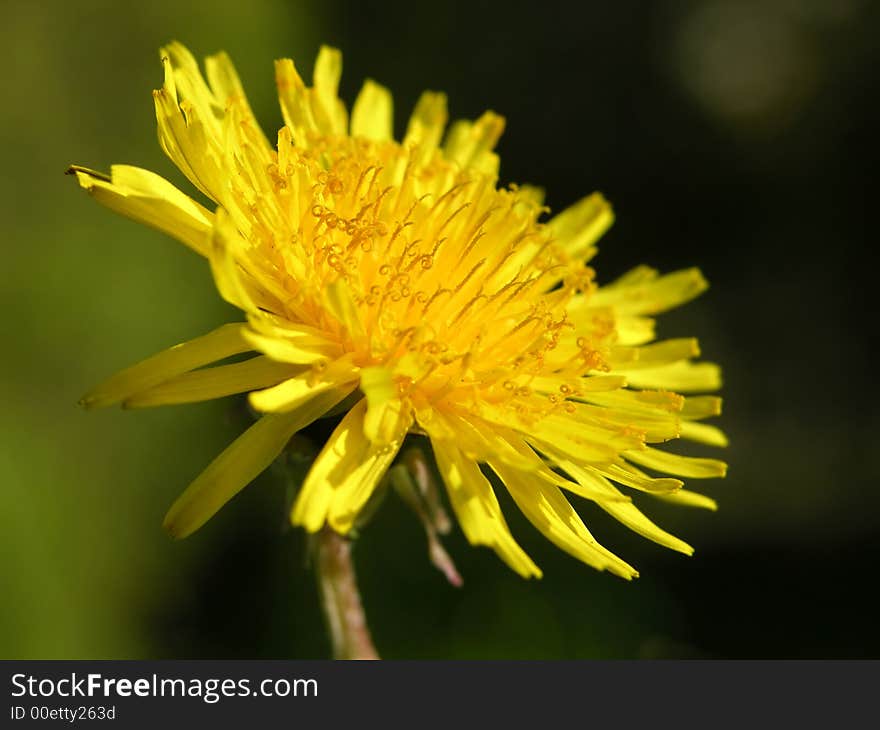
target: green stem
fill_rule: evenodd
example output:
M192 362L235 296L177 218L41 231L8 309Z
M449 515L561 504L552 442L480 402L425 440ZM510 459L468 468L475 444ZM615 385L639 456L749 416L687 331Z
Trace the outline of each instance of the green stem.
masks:
M316 568L324 613L332 645L334 659L379 659L370 634L358 589L352 556L352 544L350 540L326 526L316 537L317 551Z

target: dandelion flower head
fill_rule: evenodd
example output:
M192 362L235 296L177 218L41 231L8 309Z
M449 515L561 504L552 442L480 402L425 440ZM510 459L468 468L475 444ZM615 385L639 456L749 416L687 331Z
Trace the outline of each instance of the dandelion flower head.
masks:
M348 534L410 434L426 435L459 524L471 544L490 546L516 572L527 577L541 574L507 527L494 489L504 486L523 515L556 545L595 568L631 579L637 571L594 539L566 495L590 500L631 529L669 548L691 554L689 545L653 524L633 503L632 490L685 505L715 508L712 499L682 488L681 478L723 477L723 462L672 453L656 446L677 437L723 447L723 432L699 421L720 412L720 399L703 394L721 384L717 365L696 361L699 351L695 339L655 340L653 316L701 294L707 284L696 268L663 275L642 265L608 285L598 286L590 260L614 216L603 196L594 193L550 218L539 188L498 185L497 145L505 120L494 112L447 126L446 96L428 91L418 100L401 142L394 139L391 93L368 79L349 112L338 96L342 57L336 49L321 48L309 88L289 59L276 62L276 80L284 123L274 145L259 128L229 57L222 53L205 59L204 75L189 50L174 42L162 50L164 85L154 93L160 146L211 205L206 207L157 174L119 164L107 175L73 166L78 182L105 206L175 237L208 261L219 293L244 313L244 322L228 324L152 357L108 379L84 398L84 405L140 407L199 401L244 392L261 417L197 477L171 508L164 524L177 538L193 533L276 458L293 435L327 413L345 413L307 474L292 508L292 522L314 533L326 526Z

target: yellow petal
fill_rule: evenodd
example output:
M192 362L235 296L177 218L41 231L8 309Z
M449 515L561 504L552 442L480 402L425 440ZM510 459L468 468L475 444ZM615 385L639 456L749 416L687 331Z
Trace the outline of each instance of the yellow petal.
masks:
M642 266L628 278L623 278L596 291L591 300L591 307L612 306L618 313L630 315L656 314L684 304L696 297L708 288L708 284L699 269L693 268L678 271L657 277L657 272Z
M609 361L612 368L615 372L622 371L629 373L636 370L657 368L680 361L699 356L700 352L698 342L695 338L676 338L639 347L618 346L613 347Z
M593 485L586 485L575 482L552 470L548 465L528 444L525 439L517 434L510 434L505 438L509 443L523 458L532 460L527 471L553 486L557 486L577 495L592 501L607 500L631 501L630 498L612 489L597 488ZM561 452L552 451L549 447L540 451L561 468L565 469L569 462ZM508 466L516 468L516 464L507 461Z
M625 377L617 375L592 375L581 378L576 389L586 393L613 391L626 386L627 382Z
M558 214L547 223L548 228L561 248L574 260L587 260L592 254L594 245L613 223L614 217L610 204L600 193L593 193Z
M362 399L343 419L329 438L306 477L293 508L291 520L311 532L317 531L328 521L335 530L345 533L352 527L357 514L394 458L402 442L402 438L395 443L378 446L371 443L362 431L367 402Z
M566 415L552 414L535 423L524 436L528 442L534 444L540 448L544 445L550 445L576 459L596 463L610 463L616 459L618 453L623 450L640 448L644 441L644 436L633 429L626 429L610 424L606 427L589 424Z
M404 147L414 146L421 150L420 159L425 160L438 147L448 118L446 94L426 91L421 95L411 116L403 142Z
M283 413L295 409L318 393L341 387L354 382L358 370L351 363L350 358L342 358L316 370L311 368L305 372L268 389L252 392L249 397L249 402L257 411Z
M364 334L363 324L361 320L361 312L355 302L351 288L344 279L339 279L327 286L324 292L324 300L327 309L346 330L351 337L356 338Z
M286 125L291 129L295 144L300 147L307 147L310 134L316 132L317 126L312 111L308 93L304 83L297 71L292 60L288 59L282 59L275 62L276 82L282 114Z
M109 179L103 174L76 166L69 168L68 173L74 173L81 187L86 190L101 204L136 221L149 225L175 238L203 256L208 256L213 215L206 209L163 178L149 171L125 165L113 165Z
M587 436L586 426L593 425L608 429L616 426L618 431L623 431L625 437L627 430L635 429L640 432L638 440L647 443L663 442L676 438L680 435L680 420L677 413L665 412L661 410L649 411L626 411L579 403L572 405L573 412L570 417L572 421L578 424L577 429ZM609 442L626 448L616 433L614 440ZM600 437L598 432L590 432L597 441Z
M212 235L212 247L210 255L211 269L218 292L226 301L247 312L259 312L259 307L255 300L253 284L241 269L239 261L245 259L248 245L235 227L228 213L224 209L218 208Z
M680 414L685 400L682 396L668 391L640 391L624 389L609 392L587 393L582 396L582 400L612 409L620 412L656 415L661 413Z
M274 337L278 337L295 340L304 346L326 346L332 343L326 330L315 327L280 316L260 311L248 315L248 322L255 331Z
M242 332L243 337L257 350L276 360L293 364L312 364L337 357L340 351L339 346L331 343L321 345L312 343L304 338L271 336L247 328Z
M324 414L347 395L347 391L338 390L322 393L303 404L298 410L289 413L264 415L228 447L197 477L171 507L165 519L164 526L174 538L183 538L197 530L229 500L268 467L281 452L293 434Z
M630 529L646 538L673 550L689 555L693 553L692 547L659 527L646 517L635 505L628 501L611 499L596 501L600 507ZM607 479L591 468L582 468L569 463L562 467L583 486L595 489L605 489L612 495L621 493ZM674 496L680 494L681 490L670 494L658 494L654 496L670 499Z
M261 141L264 149L270 152L271 146L255 117L233 63L226 52L221 52L205 58L205 72L216 102L226 108L233 106L239 107L241 119L251 127Z
M393 97L388 89L368 79L364 84L353 105L351 119L351 135L355 137L363 137L371 140L384 141L393 139Z
M224 179L219 166L223 149L218 140L220 127L201 88L204 83L190 54L179 44L172 44L161 50L165 76L163 87L153 92L156 112L160 145L168 156L187 177L208 197L218 202L223 199L225 190ZM181 99L178 93L180 84L189 98Z
M593 469L602 475L619 483L645 492L656 494L669 494L680 490L683 485L681 480L670 478L653 478L649 477L634 467L625 463L619 463L606 466L598 466Z
M691 491L683 489L671 494L655 495L659 499L682 506L686 506L707 509L711 511L716 511L718 507L717 502L713 499L707 496Z
M308 147L314 135L345 135L347 128L347 113L344 105L338 97L338 88L342 67L341 54L338 50L322 45L316 60L313 77L313 88L307 88L291 60L287 59L276 61L276 82L284 120L293 133L294 140L297 146Z
M664 389L682 393L687 393L718 390L722 384L720 367L715 363L680 361L649 368L631 368L625 365L615 369L615 373L623 375L631 387L650 389Z
M637 571L598 543L589 532L579 516L558 488L533 479L528 479L528 475L495 462L490 462L490 466L496 472L527 519L556 545L575 557L598 570L607 570L628 580L638 575Z
M301 368L260 356L243 362L195 370L173 378L155 387L137 394L125 400L122 405L127 408L136 408L204 401L271 386L296 374Z
M354 430L348 446L355 452L348 462L347 474L337 482L329 512L328 521L331 527L344 535L354 526L357 517L396 456L403 442L412 420L410 409L399 406L399 401L392 401L385 404L383 409L387 415L380 418L385 422L389 435L371 442L366 432L366 414L362 414L362 432Z
M404 421L409 425L412 420L410 407L398 397L375 407L370 406L365 417L364 432L367 438L376 445L390 444L398 439L400 424Z
M453 439L456 447L469 459L479 462L484 462L493 457L511 466L527 471L534 471L543 466L542 462L528 446L523 444L522 451L518 449L517 442L519 438L515 433L494 425L487 424L475 417L463 417L454 413L449 412L437 416L445 421L446 428L437 430L434 423L426 424L425 429L432 438L441 439Z
M607 502L598 502L599 506L627 527L638 534L663 546L686 555L692 555L694 550L689 544L662 529L644 515L633 503ZM667 497L673 495L661 495Z
M244 324L227 324L205 335L172 347L114 375L82 397L81 404L88 408L104 407L124 400L134 395L151 389L183 373L233 355L252 350L251 346L241 336Z
M723 462L715 459L682 456L646 446L643 450L627 452L624 455L627 459L648 468L667 473L692 478L706 478L725 477L728 466Z
M197 61L190 51L178 41L172 41L161 49L161 53L169 59L174 81L174 90L179 100L188 102L195 106L203 117L209 124L214 125L215 130L220 128L215 119L215 112L223 111L203 77Z
M503 132L505 124L504 118L488 110L475 122L460 120L454 123L451 127L444 148L444 155L447 159L456 163L463 169L476 168L486 172L491 172L491 164L487 170L487 162L492 162L491 158L484 156L493 150Z
M440 473L446 486L450 500L464 534L472 545L484 545L493 549L506 564L523 577L541 577L541 571L516 542L510 532L490 483L473 460L466 458L454 444L446 440L432 439L432 446Z
M714 396L693 396L685 399L681 412L681 417L690 420L698 420L715 416L720 415L722 407L722 398Z
M617 343L623 345L639 345L648 343L655 339L656 335L656 321L652 318L633 316L617 315L615 319L617 335Z
M728 444L728 439L722 430L712 425L687 421L681 421L681 438L682 438L717 447L726 447Z
M544 204L546 193L545 189L537 186L527 184L523 184L517 188L517 196L520 202L526 205L528 209L533 210L540 209Z
M311 364L324 360L335 360L342 356L342 349L338 342L330 341L327 332L305 325L278 318L259 310L248 314L248 327L242 334L258 350L276 360L297 364Z
M399 397L397 385L389 369L379 366L363 368L360 372L360 386L365 396L367 404L367 411L364 421L364 432L368 439L375 444L387 444L399 438L398 430L399 424L404 416L405 405Z
M245 92L233 63L226 52L223 51L205 58L205 72L215 100L220 104L227 105L241 101L246 104Z
M245 128L241 138L256 148L250 151L259 157L261 167L268 163L271 146L255 118L233 64L226 53L222 52L205 58L205 79L194 56L181 43L174 41L160 50L167 71L163 89L176 108L170 106L167 112L183 113L184 127L178 130L194 144L194 152L202 154L205 159L195 161L194 168L209 162L221 162L228 149L230 131L234 137ZM217 182L225 182L222 177Z
M380 406L390 400L397 398L398 394L398 389L393 377L392 371L385 367L379 366L372 366L361 369L361 387L366 397L368 408Z
M338 96L338 89L342 71L342 53L337 49L326 46L321 46L315 64L313 76L315 118L318 123L319 130L326 135L345 135L347 130L347 114L343 103Z

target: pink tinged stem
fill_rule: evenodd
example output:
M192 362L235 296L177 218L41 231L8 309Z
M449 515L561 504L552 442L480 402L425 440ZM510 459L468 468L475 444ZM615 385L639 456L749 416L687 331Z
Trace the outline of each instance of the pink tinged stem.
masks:
M372 660L379 657L372 640L358 589L352 555L352 544L350 540L326 526L316 537L316 565L323 609L332 645L334 659Z
M389 472L390 482L401 498L414 512L422 524L426 534L430 561L437 569L441 571L452 586L459 588L463 586L463 580L452 559L443 546L439 535L449 533L451 524L447 515L440 502L439 493L432 477L423 453L417 449L411 449L404 455L403 464L392 468Z

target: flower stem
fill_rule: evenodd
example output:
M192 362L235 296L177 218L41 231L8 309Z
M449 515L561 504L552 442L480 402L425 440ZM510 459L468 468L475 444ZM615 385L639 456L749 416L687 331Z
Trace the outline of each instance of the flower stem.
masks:
M379 659L370 634L358 589L352 556L352 544L350 540L326 526L316 537L317 553L316 567L324 614L331 640L334 659Z

